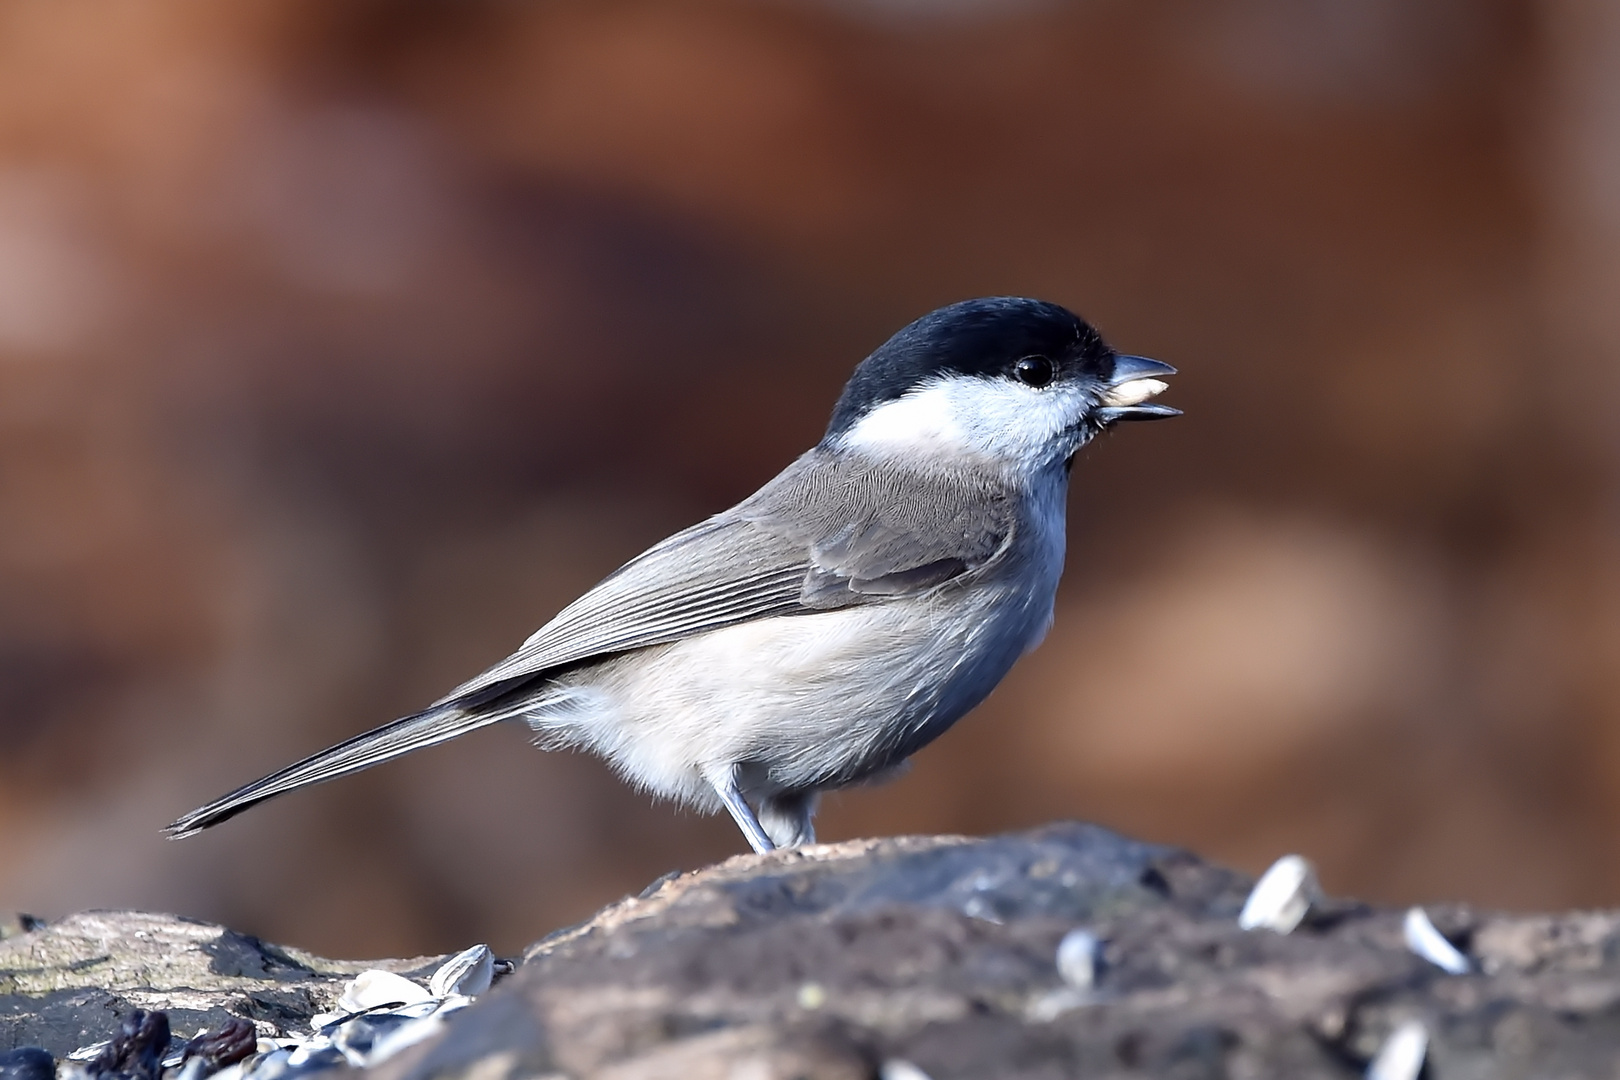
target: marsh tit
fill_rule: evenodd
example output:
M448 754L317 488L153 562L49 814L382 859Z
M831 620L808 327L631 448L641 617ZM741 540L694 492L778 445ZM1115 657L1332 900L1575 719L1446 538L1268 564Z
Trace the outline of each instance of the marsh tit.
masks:
M842 392L823 440L743 502L655 545L569 605L508 657L430 706L306 758L186 814L166 830L174 838L196 833L275 795L345 775L506 719L525 721L544 747L581 747L602 755L630 784L704 812L728 811L756 852L813 842L812 820L819 794L890 772L978 704L1049 629L1064 556L1066 495L1072 459L1089 438L1118 421L1177 416L1177 410L1149 402L1175 370L1159 361L1115 353L1087 323L1058 305L1024 298L983 298L943 307L904 327L860 364Z

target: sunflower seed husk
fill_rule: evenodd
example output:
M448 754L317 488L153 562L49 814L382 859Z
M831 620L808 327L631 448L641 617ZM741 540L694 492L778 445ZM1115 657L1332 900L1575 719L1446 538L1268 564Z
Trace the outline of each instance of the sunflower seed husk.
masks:
M1471 963L1454 945L1441 934L1421 907L1414 907L1408 910L1403 923L1403 936L1409 950L1450 974L1461 975L1471 972Z
M1386 1039L1364 1073L1366 1080L1416 1080L1422 1071L1427 1050L1428 1036L1426 1029L1421 1022L1410 1020L1399 1025Z
M434 997L446 997L452 994L475 996L489 989L493 979L494 969L494 955L487 945L479 944L465 950L452 957L437 969L429 981L429 990Z
M890 1059L882 1064L879 1075L880 1080L931 1080L927 1073L911 1062L901 1059Z
M345 988L337 1003L339 1010L354 1013L363 1012L387 1006L408 1006L429 1000L435 996L422 986L393 972L374 969L360 973Z
M1266 929L1282 934L1289 934L1301 923L1320 893L1314 869L1308 861L1299 855L1290 854L1277 859L1262 876L1251 891L1239 916L1239 927L1245 930Z
M1068 932L1061 941L1056 952L1055 962L1059 975L1069 986L1079 990L1089 990L1096 984L1101 947L1101 943L1095 934L1085 929L1076 929Z

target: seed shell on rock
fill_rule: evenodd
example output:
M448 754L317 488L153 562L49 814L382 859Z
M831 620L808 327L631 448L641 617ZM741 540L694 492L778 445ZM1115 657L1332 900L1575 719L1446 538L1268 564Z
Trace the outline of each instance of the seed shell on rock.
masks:
M487 945L479 944L465 950L452 957L436 970L429 982L429 989L433 997L446 997L452 994L475 996L488 990L493 980L495 962L493 953Z
M1472 968L1470 961L1448 940L1435 927L1422 907L1412 907L1406 914L1403 924L1403 936L1409 950L1450 974L1460 975L1469 973Z
M1084 929L1076 929L1068 932L1061 941L1056 952L1055 962L1059 975L1069 986L1079 990L1090 990L1097 980L1101 944L1096 934Z
M1290 854L1277 859L1262 876L1251 891L1239 916L1239 928L1246 930L1266 929L1282 934L1291 933L1301 923L1320 893L1314 869L1309 861L1298 855Z
M434 1036L444 1028L443 1009L429 1016L410 1020L376 1039L372 1044L365 1061L367 1067L375 1066L407 1048Z
M345 988L337 1003L340 1010L353 1013L367 1011L386 1006L407 1006L430 1000L435 996L424 987L395 973L376 969L360 973Z
M928 1074L911 1062L901 1059L892 1059L883 1063L879 1072L879 1080L931 1080Z
M50 1053L42 1048L25 1046L16 1048L0 1053L0 1080L54 1080L56 1073L55 1062Z
M1428 1035L1426 1028L1421 1022L1410 1020L1399 1025L1386 1039L1364 1073L1366 1080L1417 1080L1422 1071L1427 1051Z

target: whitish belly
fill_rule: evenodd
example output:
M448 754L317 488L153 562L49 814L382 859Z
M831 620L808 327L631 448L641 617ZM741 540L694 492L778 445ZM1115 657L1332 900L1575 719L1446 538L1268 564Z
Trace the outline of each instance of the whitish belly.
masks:
M653 792L708 808L714 804L703 773L734 763L752 768L755 790L801 790L843 784L891 764L943 729L978 702L1046 628L1051 599L982 586L969 592L948 590L930 597L741 624L594 665L564 680L583 708L536 719L536 727L607 756L628 779Z

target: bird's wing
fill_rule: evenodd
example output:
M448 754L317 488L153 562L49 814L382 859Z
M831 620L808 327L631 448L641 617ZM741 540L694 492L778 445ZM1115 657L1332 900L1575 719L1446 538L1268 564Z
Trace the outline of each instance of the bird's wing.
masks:
M593 658L668 642L758 618L804 614L862 603L880 603L943 585L994 561L1006 548L1015 526L1014 502L1003 494L810 452L745 503L664 541L615 572L534 634L518 651L423 711L351 738L236 790L180 818L166 830L173 837L191 835L277 795L357 771L525 712L530 687L564 668Z
M1007 548L1016 526L1019 501L1011 490L987 477L922 472L901 464L812 451L732 512L740 518L803 546L811 565L802 596L806 607L820 609L915 593L976 570L997 558Z
M722 514L674 535L633 559L571 604L529 638L516 652L440 699L436 704L476 707L536 677L591 658L678 640L705 631L795 609L810 563L804 548Z
M510 656L418 714L398 719L317 753L240 788L181 817L166 830L171 837L187 836L217 824L260 802L296 789L343 776L523 713L530 705L530 685L570 664L598 656L669 641L736 622L796 608L810 563L803 547L740 521L715 518L672 537L635 559L569 606Z
M982 567L1004 549L1014 525L1014 501L1004 492L840 458L815 450L805 455L743 504L667 539L619 569L556 616L510 656L435 703L473 709L541 676L592 658L668 642L766 616L801 614L915 594Z

